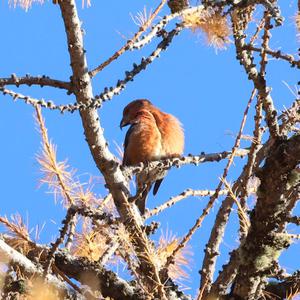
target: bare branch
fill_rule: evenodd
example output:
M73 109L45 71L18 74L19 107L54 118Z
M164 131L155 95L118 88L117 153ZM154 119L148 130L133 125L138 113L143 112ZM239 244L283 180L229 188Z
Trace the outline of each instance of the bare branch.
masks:
M125 72L125 78L122 80L118 80L118 81L115 87L105 88L103 92L99 95L95 97L95 103L92 104L96 107L100 107L102 102L102 101L111 100L114 95L118 95L121 91L125 89L126 84L130 81L133 81L134 77L142 71L157 58L159 57L162 51L166 50L172 41L175 36L178 35L183 28L182 25L178 24L175 29L169 32L161 32L161 36L163 37L162 41L158 44L157 48L146 58L142 58L141 63L137 65L138 64L133 63L133 70Z
M271 14L275 21L277 26L283 25L282 24L284 19L281 15L281 13L278 5L276 0L234 0L236 1L230 0L221 0L217 1L211 0L204 0L203 3L205 6L218 7L222 8L228 5L233 9L247 9L247 7L253 6L259 4L263 5L267 11Z
M0 86L11 85L16 85L14 86L18 87L21 85L29 85L27 86L35 85L39 85L40 87L47 86L57 88L64 89L71 93L72 91L71 83L50 78L50 77L44 75L35 77L28 75L24 77L17 77L16 74L12 74L10 78L0 78Z
M184 157L165 159L158 161L151 161L146 164L140 163L139 165L126 167L122 166L123 171L126 176L131 176L144 170L148 172L157 169L158 172L162 170L167 170L173 167L179 167L190 164L196 165L196 166L202 163L211 162L218 162L223 159L230 158L231 156L236 157L244 157L249 153L249 149L237 149L233 152L231 151L225 151L216 153L212 153L208 154L203 153L199 155L189 155Z
M205 256L203 260L201 275L200 289L201 291L205 284L204 296L205 294L206 296L210 289L214 274L216 261L218 254L219 245L220 245L223 233L222 230L219 230L217 235L213 229L210 238L206 246L205 252ZM226 178L234 157L239 148L242 135L246 122L249 109L253 99L256 93L256 89L253 89L250 97L247 103L246 109L245 109L240 127L239 132L236 138L235 143L232 149L232 152L229 158L226 166L223 172L223 174L216 189L215 194L210 198L209 205L211 202L211 207L215 200L218 196L223 184L223 182Z
M252 37L251 36L250 43L249 43L252 47L254 43L255 42L259 35L259 34L264 27L265 23L265 18L263 17L260 21L260 22L257 26L256 30Z
M39 107L39 106L53 110L58 110L63 113L63 112L67 111L72 112L81 108L82 107L84 108L86 106L82 106L78 104L77 103L73 104L61 105L57 105L52 101L41 99L32 98L31 96L26 96L20 93L17 93L11 90L7 89L3 87L0 87L0 92L4 95L10 95L13 99L15 101L19 99L24 101L25 103L33 106L34 107Z
M48 258L45 265L44 271L44 275L48 274L50 270L52 262L53 262L55 252L56 252L60 244L62 244L64 240L67 233L68 229L70 226L70 224L74 218L75 214L75 211L72 209L68 209L65 219L62 222L63 226L60 230L60 235L57 239L55 243L53 243L51 248L49 252Z
M272 275L272 270L274 263L282 251L290 245L291 241L290 237L285 233L283 224L285 223L287 216L292 208L290 204L291 199L284 196L286 191L299 183L294 173L296 167L300 162L300 136L296 135L288 140L280 140L275 143L272 148L264 166L259 174L261 182L259 189L257 203L251 216L251 226L245 242L241 246L239 255L241 260L234 286L233 294L245 299L249 297L259 298L261 294L265 278Z
M233 34L236 46L237 56L244 68L249 77L253 82L255 88L257 89L259 97L262 99L263 107L266 115L265 117L272 137L275 138L279 137L279 127L277 121L277 113L274 107L273 101L270 95L270 89L266 85L265 75L260 74L253 63L254 58L250 51L244 49L245 43L245 39L244 28L241 24L241 19L243 19L242 12L237 10L233 13L231 17L233 26ZM263 39L263 48L266 49L268 45L269 37L269 31L271 27L270 23L270 17L267 18L268 22L265 26L265 31Z
M186 190L179 194L179 195L172 197L167 201L161 205L153 209L145 214L145 219L149 218L160 213L164 210L174 205L180 201L189 197L202 197L211 196L216 192L212 190L196 190L186 189ZM225 190L221 190L218 194L223 195L228 194L226 189Z
M262 114L262 103L260 98L257 99L256 110L256 114L254 118L255 120L255 128L253 134L253 139L248 157L248 161L243 171L244 175L244 179L241 182L241 187L240 185L241 192L240 199L242 207L246 207L246 197L247 199L249 193L247 187L249 180L253 173L253 169L257 166L255 164L258 150L261 143L263 132L263 128L261 128Z
M97 67L88 73L92 77L93 77L98 73L100 72L113 61L117 59L120 56L126 51L132 47L133 45L139 38L147 29L151 24L157 15L163 7L167 0L162 0L161 2L155 10L144 24L140 27L138 31L134 36L134 37L127 41L127 43L121 48L116 52L108 59Z
M68 250L70 250L72 246L74 238L76 227L77 219L75 216L71 221L69 226L69 230L67 234L67 239L65 244L65 248Z
M294 67L300 68L300 60L296 60L293 55L289 54L285 54L280 50L273 50L268 48L264 50L266 53L277 59L282 59L289 62L293 68ZM251 45L245 45L243 48L243 49L257 52L262 53L263 49L262 48L258 48Z

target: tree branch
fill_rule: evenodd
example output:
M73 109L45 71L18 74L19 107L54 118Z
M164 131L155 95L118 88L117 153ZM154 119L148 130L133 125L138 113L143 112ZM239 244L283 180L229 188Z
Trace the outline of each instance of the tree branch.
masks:
M150 291L162 299L165 299L164 289L159 277L157 268L152 259L152 248L141 226L141 218L139 214L133 210L127 199L129 194L127 181L122 172L117 160L108 149L108 145L104 137L96 109L92 108L88 108L80 111L82 121L85 133L86 139L93 157L99 169L105 178L106 184L112 195L116 206L123 222L131 236L133 245L139 261L139 266L142 280ZM91 81L88 71L84 48L83 47L83 38L77 11L75 0L60 0L59 2L65 26L67 37L72 70L73 72L72 81L74 85L74 91L78 103L86 104L91 103L93 97Z
M213 234L214 231L212 229L212 233L208 242L205 249L205 258L204 256L201 272L200 291L201 289L206 296L210 289L214 274L216 261L218 254L218 249L223 235L217 234ZM211 196L210 201L211 202L215 201L218 197L222 187L223 183L227 176L230 167L233 161L235 154L238 150L239 146L240 146L241 138L247 118L249 109L253 99L256 93L256 89L254 88L248 101L246 106L240 126L238 134L235 140L234 146L232 147L232 151L226 166L224 170L221 178L216 189L215 194Z
M8 95L12 97L14 101L18 100L18 99L22 100L27 104L31 105L34 107L39 107L39 106L53 110L57 110L63 113L66 111L73 112L81 108L85 108L87 106L78 103L62 105L56 105L53 101L49 100L39 99L33 98L30 96L26 96L20 93L17 93L13 91L0 86L0 92L4 95Z
M103 92L99 95L95 96L95 99L93 105L96 107L100 107L103 101L111 100L114 95L118 95L121 91L125 89L126 84L130 81L133 81L134 77L142 71L157 58L159 57L162 51L166 50L172 41L175 36L179 34L183 27L181 24L178 24L175 29L169 32L161 32L161 36L163 37L162 41L158 44L157 48L146 58L142 58L141 63L138 65L134 63L132 71L126 71L124 80L118 80L118 81L115 87L105 88Z
M262 100L263 108L266 114L265 118L270 131L270 133L273 138L277 138L280 136L278 123L277 122L277 113L274 107L273 101L270 95L270 89L266 86L266 82L264 74L259 73L255 66L253 56L250 51L244 50L245 42L244 26L241 20L243 19L242 12L237 10L235 12L231 17L233 26L233 34L236 48L237 56L244 68L249 77L253 81L254 87L258 90L258 95ZM263 43L262 47L265 51L268 45L269 35L269 29L271 28L270 21L269 17L267 17L268 23L265 22L265 31L263 39Z
M16 74L12 74L10 78L0 78L0 86L11 85L16 85L14 86L18 87L21 85L29 85L27 86L35 85L39 85L40 87L47 86L56 88L65 89L70 93L72 93L72 87L70 82L60 81L61 80L52 79L49 77L44 75L35 77L28 75L24 77L17 77Z
M164 210L174 205L180 201L189 197L202 197L211 196L216 192L212 190L198 190L186 189L186 190L179 194L179 195L171 197L170 199L161 205L153 209L145 214L145 219L149 218L160 213ZM219 192L220 196L221 195L227 194L227 190L225 189Z
M300 60L296 60L293 55L289 54L285 54L280 50L274 50L267 48L265 51L266 53L277 59L282 59L289 62L293 68L294 67L300 68ZM255 47L251 45L245 45L243 48L243 49L251 51L253 51L261 53L263 50L262 48Z
M134 174L139 173L143 171L151 172L151 175L153 170L157 169L157 172L170 169L172 167L176 167L178 168L185 165L192 164L197 166L202 163L211 162L218 162L223 159L229 158L232 154L232 151L224 151L222 152L205 154L204 152L199 155L189 155L184 157L165 159L158 161L152 161L145 164L141 163L138 165L126 167L122 166L123 171L125 175L129 177ZM237 157L244 157L249 153L249 149L237 149L232 156Z
M264 279L272 274L272 267L282 251L290 245L291 241L289 236L285 234L283 225L292 208L290 205L290 199L285 196L287 190L299 183L299 179L296 175L294 170L300 162L300 135L296 135L288 140L278 140L272 147L266 162L259 175L261 182L258 192L258 197L256 206L251 215L251 226L247 237L239 250L240 264L234 286L233 293L243 299L257 299L261 294Z
M97 67L88 73L92 77L93 77L98 73L100 72L113 61L117 59L120 56L126 51L131 48L134 44L139 38L147 29L151 24L166 2L168 0L162 0L158 7L155 10L148 19L139 29L137 33L129 40L127 42L124 46L117 51L108 59Z

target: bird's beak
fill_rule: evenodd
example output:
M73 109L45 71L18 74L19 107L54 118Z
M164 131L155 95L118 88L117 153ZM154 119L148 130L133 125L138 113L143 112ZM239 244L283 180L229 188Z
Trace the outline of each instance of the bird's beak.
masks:
M130 124L128 122L123 119L125 118L123 118L120 123L120 128L122 131L122 128Z

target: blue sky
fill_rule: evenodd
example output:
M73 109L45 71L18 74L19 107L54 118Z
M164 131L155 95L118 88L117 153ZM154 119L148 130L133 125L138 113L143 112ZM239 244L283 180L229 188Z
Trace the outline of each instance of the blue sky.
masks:
M186 139L185 153L216 152L231 149L241 121L243 112L252 90L252 84L237 61L233 43L224 51L218 51L206 45L204 36L185 30L157 60L130 82L120 96L116 96L99 111L105 135L113 152L117 153L115 143L122 145L125 133L119 130L119 124L124 106L135 98L147 98L164 111L171 113L178 117L184 126ZM10 97L0 95L1 174L0 187L2 192L1 215L18 212L29 219L30 226L46 223L41 236L41 242L47 242L56 236L60 222L65 213L59 204L55 204L52 195L48 193L46 188L38 188L39 170L35 157L40 148L40 139L33 117L33 108L20 102L14 103ZM2 39L0 51L0 77L7 77L14 72L20 77L28 73L34 76L45 75L63 80L69 80L70 69L64 29L59 9L50 1L42 5L36 4L27 12L19 8L13 9L4 1L0 3L0 26L2 30ZM93 0L90 8L81 9L81 1L78 1L79 13L85 32L85 45L89 67L93 68L109 57L127 41L137 29L129 14L135 14L146 6L148 10L157 6L159 1L101 1ZM82 180L86 180L90 176L100 176L84 139L83 131L78 113L61 115L57 112L43 110L50 137L58 146L58 156L60 160L68 159L68 163L76 169ZM148 200L148 207L154 207L187 188L202 189L215 189L226 162L202 164L198 167L188 166L170 171L163 183L157 196ZM285 62L271 60L267 67L267 76L276 108L280 111L289 106L295 98L283 81L293 88L299 79L299 73ZM182 237L194 223L207 203L207 198L190 198L161 214L159 218L163 230L167 229ZM98 94L107 86L115 85L118 79L122 79L126 70L131 69L133 62L139 62L142 56L147 56L156 48L157 40L141 50L127 53L109 66L94 79L94 93ZM298 45L293 17L296 13L296 0L281 0L280 4L285 21L283 26L272 31L271 49L281 49L284 53L296 54ZM190 280L186 283L191 289L191 294L195 294L199 281L198 271L201 266L203 252L221 197L191 242L194 255ZM74 102L74 98L61 91L49 88L21 87L17 91L39 98L51 99L56 103ZM226 261L228 252L237 246L237 217L233 213L221 250L222 255L218 262L218 268ZM295 257L299 250L297 243L288 252L282 255L282 264L291 272L300 266ZM237 158L229 173L228 180L233 182L246 160ZM253 134L253 106L243 134ZM101 182L95 186L95 193L105 196L106 190ZM261 14L258 10L253 17L257 22ZM159 16L169 13L166 6ZM247 146L249 142L243 142L243 146Z

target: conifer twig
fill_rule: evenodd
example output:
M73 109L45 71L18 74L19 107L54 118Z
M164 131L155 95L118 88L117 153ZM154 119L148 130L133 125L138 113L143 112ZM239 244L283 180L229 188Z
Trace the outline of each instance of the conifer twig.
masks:
M193 197L202 197L211 196L216 192L212 190L198 190L186 189L186 190L179 194L179 195L172 197L167 201L161 205L153 209L145 214L145 219L149 218L160 213L166 209L172 206L182 200L192 196ZM227 193L226 189L219 191L219 195L223 195Z
M73 221L75 215L75 211L74 210L69 208L67 212L66 216L62 222L63 226L60 230L60 234L55 243L53 243L50 249L47 260L45 264L44 271L44 276L46 276L49 272L50 268L54 258L54 255L60 244L62 244L66 235L71 222Z
M93 77L98 73L100 72L113 61L115 60L127 50L131 48L132 46L147 29L151 24L160 11L163 7L167 0L162 0L158 6L145 23L143 24L132 38L126 42L126 44L117 51L108 59L102 63L97 67L89 72L89 76Z

